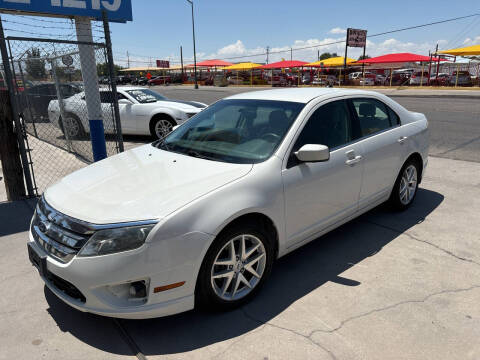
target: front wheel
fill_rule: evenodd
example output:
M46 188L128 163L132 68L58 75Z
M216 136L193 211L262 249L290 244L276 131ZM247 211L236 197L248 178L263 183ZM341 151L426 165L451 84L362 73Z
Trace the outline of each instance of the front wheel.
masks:
M273 265L273 248L272 243L267 233L254 225L243 223L235 226L226 231L215 240L208 252L202 264L197 282L196 295L196 303L202 307L217 310L228 310L239 306L249 300L258 292L270 273Z
M398 210L404 210L408 208L413 202L417 192L418 188L418 181L420 166L416 160L412 159L406 162L402 168L398 176L393 189L390 197L389 202L391 206Z

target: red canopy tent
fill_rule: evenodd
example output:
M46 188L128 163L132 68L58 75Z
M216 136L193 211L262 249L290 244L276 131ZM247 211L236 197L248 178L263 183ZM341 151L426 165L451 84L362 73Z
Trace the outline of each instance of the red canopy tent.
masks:
M423 62L436 61L439 59L430 59L430 57L416 54L408 53L392 53L394 54L389 54L367 59L358 61L356 63L374 64L389 63L395 63L416 62Z
M197 63L196 65L200 67L214 67L229 66L233 65L232 63L217 59L213 59L211 60L207 60Z
M393 53L372 58L361 60L356 62L356 64L366 64L370 65L381 64L390 64L390 75L393 71L394 64L399 64L413 62L422 62L422 76L420 82L421 87L423 83L423 64L430 61L434 62L438 62L443 59L435 58L431 58L427 56L409 53ZM392 80L393 76L390 76L390 86L392 86ZM427 79L428 84L429 79Z
M292 68L301 67L308 63L308 62L292 60L290 61L283 60L285 61L281 61L265 65L261 67L258 68L261 69L269 69L288 68Z

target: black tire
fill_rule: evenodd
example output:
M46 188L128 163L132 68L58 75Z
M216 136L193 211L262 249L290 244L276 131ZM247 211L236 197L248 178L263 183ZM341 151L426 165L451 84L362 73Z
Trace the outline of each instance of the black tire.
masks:
M156 132L156 128L158 123L161 122L168 122L170 127L170 131L171 131L173 127L177 125L174 120L167 116L157 115L158 116L154 116L150 123L150 131L151 135L154 139L158 139L162 138L168 134L163 134L163 136L162 136Z
M414 201L418 190L418 185L420 181L421 171L420 173L421 165L417 160L413 158L409 158L405 163L400 171L398 175L390 196L388 203L393 210L403 211L410 207ZM416 173L416 183L414 189L413 197L407 202L401 200L400 187L402 183L402 177L404 177L405 170L409 168L410 166L414 166Z
M252 299L260 290L269 276L273 267L275 250L274 241L263 226L254 222L248 222L240 222L229 227L220 233L214 241L208 251L204 259L198 275L195 294L195 304L201 309L211 311L226 311L234 309L242 305ZM251 291L243 297L237 300L225 300L221 298L216 294L212 284L211 275L214 262L217 256L221 250L229 241L242 234L247 234L252 235L259 239L264 246L266 258L265 265L261 278Z
M86 133L82 123L80 119L75 114L71 113L67 113L66 116L67 117L73 121L74 121L74 124L76 131L73 131L73 127L69 129L70 131L68 135L68 139L73 140L78 140L83 139L86 137ZM67 137L65 134L65 126L64 121L60 116L59 122L62 133Z

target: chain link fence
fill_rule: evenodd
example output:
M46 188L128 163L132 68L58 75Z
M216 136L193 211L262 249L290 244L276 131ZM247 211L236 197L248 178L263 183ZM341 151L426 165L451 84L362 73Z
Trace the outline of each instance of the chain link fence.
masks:
M16 84L15 93L16 110L20 115L26 136L27 146L31 156L31 166L37 194L43 192L48 186L67 174L94 161L90 139L90 129L83 83L82 70L99 74L99 81L102 116L106 137L106 147L108 156L118 153L120 138L115 124L114 101L117 101L112 91L112 78L100 74L108 74L108 61L106 45L102 43L82 43L70 40L66 40L8 37L7 41L10 54L10 61ZM92 46L95 56L96 68L82 69L80 63L80 46Z

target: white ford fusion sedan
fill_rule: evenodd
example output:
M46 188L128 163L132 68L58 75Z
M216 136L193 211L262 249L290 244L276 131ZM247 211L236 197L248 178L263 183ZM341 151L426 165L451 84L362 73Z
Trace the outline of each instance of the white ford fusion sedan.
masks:
M427 164L428 146L428 122L423 114L411 112L386 96L373 92L355 90L306 88L247 92L218 101L187 121L161 140L117 155L91 165L68 176L49 188L40 199L32 220L28 245L29 257L52 292L74 308L92 313L123 318L145 318L169 315L192 309L196 305L218 309L227 309L240 305L254 296L265 282L276 259L386 201L400 210L408 208L413 201Z

